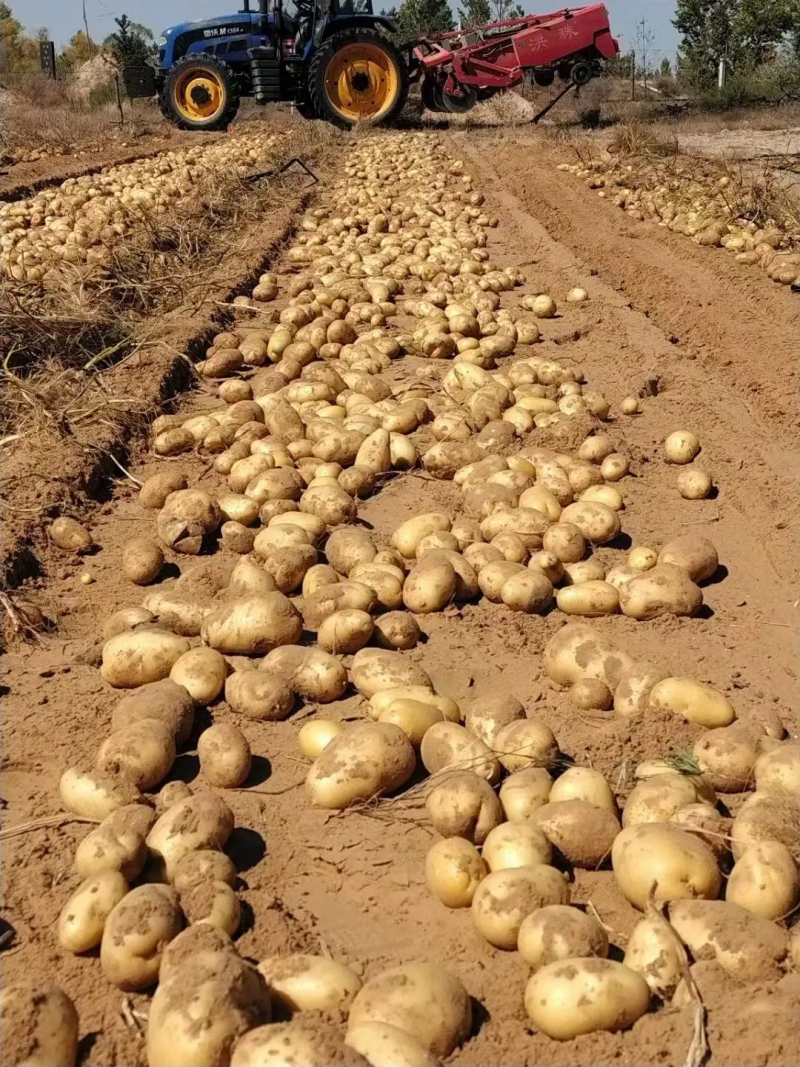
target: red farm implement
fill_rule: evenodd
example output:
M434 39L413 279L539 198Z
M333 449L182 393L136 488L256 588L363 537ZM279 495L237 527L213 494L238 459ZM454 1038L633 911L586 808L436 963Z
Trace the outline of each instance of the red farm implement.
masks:
M422 39L414 45L412 67L414 77L422 79L422 100L429 110L458 113L470 110L477 102L520 83L528 71L536 85L549 86L559 77L566 86L532 121L538 121L569 89L585 85L602 70L602 63L618 53L618 45L611 33L606 7L601 3L582 7L564 9L545 15L535 15L489 24L475 30L455 32Z

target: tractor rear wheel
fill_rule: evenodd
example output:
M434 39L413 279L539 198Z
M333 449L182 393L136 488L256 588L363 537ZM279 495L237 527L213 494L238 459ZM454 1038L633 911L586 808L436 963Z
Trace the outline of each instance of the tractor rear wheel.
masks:
M395 118L405 105L408 91L408 74L405 61L401 53L389 38L371 29L357 28L332 34L316 51L309 66L308 81L309 97L318 116L338 126L351 127L361 122L386 123Z
M444 110L450 113L461 114L468 112L474 107L478 100L478 96L477 91L474 87L461 84L462 95L459 96L448 93L445 88L441 88L441 99L443 104Z
M239 106L239 91L235 74L228 64L215 56L203 53L185 56L178 60L167 75L159 98L159 102L163 115L182 129L208 131L225 129L235 119Z

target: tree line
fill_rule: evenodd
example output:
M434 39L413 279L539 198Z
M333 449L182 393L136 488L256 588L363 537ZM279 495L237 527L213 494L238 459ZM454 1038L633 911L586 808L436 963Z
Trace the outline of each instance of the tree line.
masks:
M94 41L85 30L79 30L71 38L68 44L59 51L56 58L58 73L63 76L73 73L84 63L102 51L110 53L121 66L132 63L153 61L156 51L154 35L149 28L131 20L124 14L115 19L116 30L99 41ZM4 75L34 74L40 70L40 43L50 40L49 29L43 27L27 32L6 2L0 2L0 83Z

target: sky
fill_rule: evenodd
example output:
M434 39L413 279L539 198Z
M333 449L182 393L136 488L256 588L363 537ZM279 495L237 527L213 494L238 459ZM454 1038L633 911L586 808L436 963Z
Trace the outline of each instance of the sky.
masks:
M150 27L156 36L166 27L190 19L196 19L235 11L241 6L238 0L124 0L85 0L90 32L93 38L101 39L114 30L114 17L124 13L134 20ZM648 29L654 36L651 52L655 64L665 55L673 59L679 38L670 22L675 6L674 0L605 0L609 10L612 29L623 50L629 50L636 45L637 23L645 17ZM82 0L7 0L16 16L30 29L47 26L58 47L65 44L82 23ZM521 0L526 11L544 13L562 6L569 0ZM373 0L375 10L391 6L391 1ZM451 0L451 6L458 6Z

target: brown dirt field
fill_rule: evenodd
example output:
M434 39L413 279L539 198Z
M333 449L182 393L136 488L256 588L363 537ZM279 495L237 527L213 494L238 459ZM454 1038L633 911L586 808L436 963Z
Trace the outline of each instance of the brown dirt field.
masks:
M582 184L552 170L558 156L540 140L471 132L448 137L450 151L465 158L499 223L489 240L493 260L522 267L528 284L502 301L516 307L523 292L550 291L564 311L542 324L541 354L578 365L617 411L620 400L657 376L660 390L634 419L613 418L607 429L633 456L633 478L625 482L624 528L634 543L658 546L683 533L699 532L715 541L724 570L704 589L707 607L701 617L640 623L617 615L595 623L628 652L711 683L730 695L741 718L778 715L792 734L798 733L796 607L800 577L796 534L800 503L796 382L797 318L795 299L762 276L601 203ZM521 1001L528 970L517 955L490 948L474 930L469 914L447 910L432 899L424 883L424 857L433 835L414 793L358 811L332 814L309 808L301 785L306 771L295 744L296 727L319 709L309 705L284 723L243 723L257 760L246 788L225 793L238 826L229 849L241 873L246 919L237 945L252 959L298 950L328 953L369 975L410 958L441 962L460 977L477 1004L472 1038L447 1061L460 1067L617 1063L626 1067L684 1062L692 1035L692 1010L665 1007L649 1012L627 1033L591 1035L561 1044L531 1031ZM4 746L0 800L6 827L60 812L56 783L66 765L85 763L105 735L117 696L97 673L99 631L110 612L142 598L119 574L119 550L127 538L152 531L152 516L137 505L135 486L121 479L111 497L83 514L100 549L80 562L44 548L41 576L26 583L24 593L60 620L58 632L4 656ZM625 764L688 749L699 728L655 715L631 723L582 717L541 673L541 649L565 617L519 615L485 601L419 619L427 640L407 655L427 670L438 689L467 705L491 693L512 693L553 728L565 755L603 771L613 784L624 779ZM54 929L59 910L78 882L70 863L84 826L69 823L19 834L4 842L2 916L17 932L11 948L1 954L5 980L55 979L75 1001L81 1017L81 1065L145 1064L143 1035L123 1017L123 994L104 981L96 953L78 959L60 951ZM739 985L707 961L694 967L706 1007L712 1067L800 1063L798 980L792 973L770 986ZM358 512L383 542L400 520L420 511L457 506L458 489L413 472L393 479ZM675 472L660 456L666 434L683 427L697 431L718 490L713 500L686 502L674 489ZM637 915L620 894L609 871L575 872L572 901L592 902L622 948ZM212 490L224 481L197 458L173 460ZM356 695L322 709L325 717L359 717L363 700ZM176 761L171 777L195 780L199 763L192 747ZM128 463L137 480L162 467L142 453ZM568 289L583 284L591 300L578 308L562 303ZM410 380L416 360L393 364L396 381ZM215 722L235 719L222 701L210 709ZM135 993L129 1003L146 1013L149 997ZM619 560L619 548L606 547L599 557ZM197 394L186 397L186 411L203 403Z

